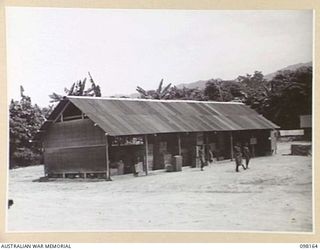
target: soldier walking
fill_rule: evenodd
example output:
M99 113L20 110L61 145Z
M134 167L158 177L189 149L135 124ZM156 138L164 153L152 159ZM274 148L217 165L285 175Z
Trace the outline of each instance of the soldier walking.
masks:
M244 147L243 148L243 153L245 158L246 164L246 169L250 168L248 167L251 156L249 148L248 143L245 143Z
M204 154L205 153L203 147L204 146L199 146L198 155L199 155L200 165L201 171L205 170L204 169L205 161L204 157L205 159Z
M234 152L236 167L236 172L239 172L239 166L242 166L245 171L246 169L242 162L242 156L241 147L239 143L237 143L235 147L234 145Z

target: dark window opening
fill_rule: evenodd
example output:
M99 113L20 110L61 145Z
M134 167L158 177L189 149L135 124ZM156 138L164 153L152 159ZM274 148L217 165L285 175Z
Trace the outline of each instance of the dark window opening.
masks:
M143 145L144 143L144 141L143 136L123 136L119 137L117 136L113 138L112 142L112 146L121 146L138 145Z

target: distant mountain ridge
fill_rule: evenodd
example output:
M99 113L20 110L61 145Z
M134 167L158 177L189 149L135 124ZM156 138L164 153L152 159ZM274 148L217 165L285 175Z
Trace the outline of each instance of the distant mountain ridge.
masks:
M305 67L312 66L312 62L309 62L305 63L299 63L287 66L274 72L264 75L264 78L269 81L270 80L275 76L278 72L286 70L295 70L301 67ZM182 89L183 87L190 88L195 88L204 89L205 87L206 82L210 80L210 79L206 80L199 80L195 82L188 83L184 83L178 84L176 86L177 88ZM112 96L114 97L119 97L126 96L132 98L138 98L140 95L137 93L131 93L133 94L125 95L120 94L114 95Z
M263 77L267 80L272 80L272 79L278 72L288 70L292 70L292 71L297 69L301 67L307 67L312 66L312 62L309 62L305 63L301 63L290 65L275 72L271 73L268 74Z
M301 67L308 66L312 66L312 62L308 62L306 63L299 63L287 66L274 72L264 75L264 78L267 80L271 80L279 71L290 70L295 70ZM195 82L189 83L184 83L176 85L177 88L181 88L185 87L190 88L195 88L204 89L205 87L206 82L211 79L207 79L209 80L200 80ZM224 78L223 80L225 80Z
M176 85L176 87L182 89L183 87L192 88L197 88L201 89L205 88L205 86L206 82L210 79L206 80L200 80L195 82L189 83L184 83Z

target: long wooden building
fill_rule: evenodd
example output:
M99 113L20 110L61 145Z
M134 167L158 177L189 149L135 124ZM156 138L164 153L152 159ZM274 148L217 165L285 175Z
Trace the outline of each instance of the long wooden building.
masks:
M41 128L39 133L43 146L44 153L45 175L51 177L105 178L110 179L111 175L131 173L135 171L133 167L140 163L145 172L164 168L168 156L182 155L182 166L197 166L197 146L203 145L206 150L210 148L217 160L232 159L234 143L249 143L251 151L255 156L268 155L272 153L273 131L277 126L242 103L230 102L202 102L198 101L126 99L87 97L75 97L67 96L56 107Z

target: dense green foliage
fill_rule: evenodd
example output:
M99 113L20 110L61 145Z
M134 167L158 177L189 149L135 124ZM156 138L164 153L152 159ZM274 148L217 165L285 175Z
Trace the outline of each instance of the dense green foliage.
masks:
M292 129L299 128L299 116L313 113L312 112L312 67L302 67L294 71L284 71L277 74L270 82L270 89L267 95L260 103L260 113L283 128L288 129Z
M300 121L299 119L300 115L312 114L312 67L302 67L292 71L281 71L276 74L271 81L265 80L263 74L256 70L253 75L240 76L233 81L211 80L206 83L206 87L204 93L208 100L221 101L241 101L281 127L283 129L295 129L299 128Z
M27 166L33 164L37 164L41 163L41 146L35 141L33 139L41 125L45 119L46 109L40 109L36 104L32 105L31 98L23 94L23 91L21 91L21 99L18 101L11 100L9 109L10 115L9 120L10 142L10 168L17 166Z
M51 112L53 108L53 104L47 107L41 108L36 104L33 105L29 96L24 95L23 87L21 85L21 99L18 101L11 100L9 109L10 117L9 121L10 139L10 169L19 166L25 166L38 164L42 162L42 158L41 143L34 138L42 124ZM91 88L85 89L86 83L86 78L75 83L73 83L70 89L65 88L66 95L81 96L95 96L100 97L101 95L100 87L94 81L88 72L91 84ZM64 96L54 93L50 97L52 102L59 102Z
M169 84L162 90L163 79L160 84L157 90L152 90L146 91L140 87L137 87L137 91L141 94L141 98L195 100L203 101L207 100L228 102L233 101L242 102L254 109L261 114L278 125L283 129L298 129L300 124L299 115L312 114L312 67L303 67L293 70L280 71L269 81L265 79L261 71L255 71L252 75L248 74L241 76L233 80L212 79L207 81L204 89L196 88L178 88Z
M162 78L157 89L155 90L151 90L147 91L142 88L139 86L137 86L136 90L140 95L141 98L146 99L170 99L170 95L171 95L170 91L171 83L167 85L167 86L163 88L163 80Z

